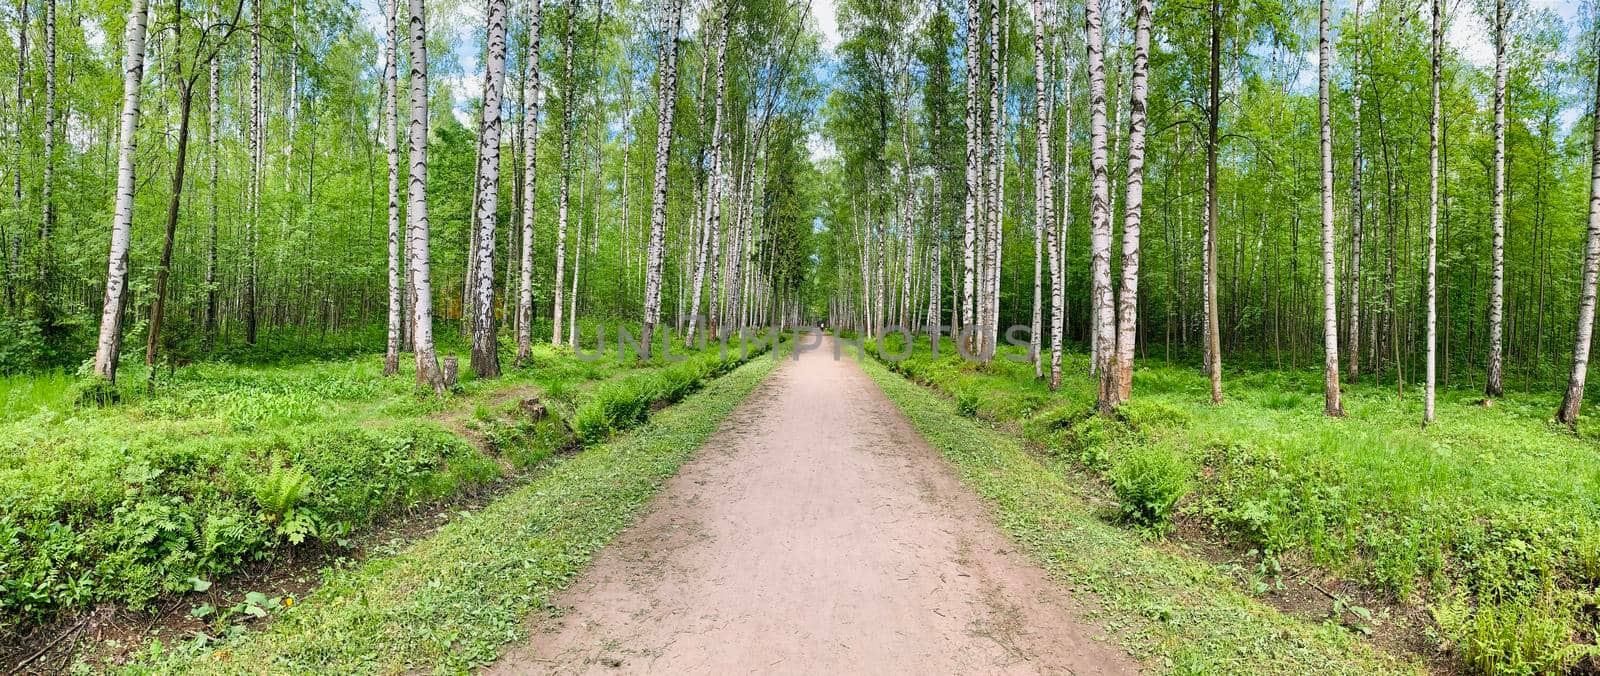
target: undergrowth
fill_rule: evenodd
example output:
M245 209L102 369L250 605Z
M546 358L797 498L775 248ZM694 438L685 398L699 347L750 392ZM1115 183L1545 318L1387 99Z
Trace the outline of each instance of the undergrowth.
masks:
M1437 424L1420 429L1420 398L1397 399L1390 386L1346 384L1344 420L1321 415L1320 374L1293 372L1227 373L1225 404L1211 406L1205 376L1196 369L1158 362L1138 363L1131 400L1109 418L1094 413L1095 386L1083 355L1066 355L1062 388L1054 392L1034 377L1031 364L1009 362L1007 351L986 365L959 359L948 344L938 360L921 340L912 358L885 366L951 397L962 415L998 422L1015 421L1027 441L1107 482L1126 522L1149 532L1170 529L1169 515L1204 527L1234 543L1271 574L1313 565L1411 607L1426 609L1439 644L1478 672L1493 674L1546 673L1593 659L1596 630L1595 587L1600 581L1600 476L1594 439L1576 436L1548 422L1554 395L1516 394L1487 409L1478 405L1479 393L1449 390L1440 393Z
M187 592L253 563L287 556L297 547L341 547L351 533L384 516L437 500L538 465L557 453L596 443L644 421L652 407L675 402L741 363L736 351L724 362L714 349L690 353L684 361L580 360L568 350L537 346L532 359L495 380L465 378L458 392L441 397L419 392L409 371L387 378L381 375L381 355L289 366L242 366L220 363L199 364L168 373L153 394L120 384L113 391L127 395L98 405L77 405L73 380L57 375L0 381L0 596L0 632L14 631L62 612L109 602L142 610L164 595ZM538 416L521 409L522 401L538 402ZM464 438L452 417L477 434Z

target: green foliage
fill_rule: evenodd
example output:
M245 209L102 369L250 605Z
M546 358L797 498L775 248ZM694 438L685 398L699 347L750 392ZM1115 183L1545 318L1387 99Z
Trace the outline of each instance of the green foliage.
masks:
M1123 450L1114 459L1108 475L1112 489L1120 502L1122 515L1127 521L1157 534L1165 533L1171 526L1170 519L1175 507L1191 490L1195 468L1177 449L1164 445L1138 445Z
M261 512L262 519L274 527L276 534L292 545L299 545L309 536L316 534L316 516L301 506L312 492L313 478L306 470L291 466L275 466L253 490L254 499Z
M1493 676L1516 676L1566 673L1583 657L1594 652L1594 646L1572 644L1573 629L1570 610L1531 605L1524 601L1486 602L1473 607L1458 599L1451 599L1433 608L1433 616L1452 647L1473 672Z
M8 375L37 368L43 363L46 350L43 335L37 323L21 318L0 315L0 376Z
M557 594L613 536L629 525L658 489L774 367L775 360L761 359L750 363L655 417L646 433L619 436L552 465L548 471L477 512L449 522L436 533L409 546L401 556L374 558L359 566L330 573L324 585L276 619L265 631L224 637L222 643L200 642L147 651L134 670L161 673L227 673L256 670L264 663L289 672L469 671L495 659L505 644L525 639L527 615L549 607ZM266 612L276 607L270 598L255 604Z
M1078 474L1063 473L1054 457L1028 452L1016 435L989 424L959 416L950 402L887 372L876 363L868 363L867 372L910 419L916 430L950 462L959 477L985 498L998 524L1032 559L1094 603L1093 613L1108 627L1106 640L1115 642L1144 663L1175 673L1330 673L1349 674L1412 673L1420 668L1365 646L1348 631L1330 623L1304 623L1275 610L1238 589L1220 567L1192 558L1107 522L1098 496L1087 494ZM1075 416L1055 406L1044 414L1069 419Z
M1111 418L1093 414L1095 388L1089 379L1071 376L1033 412L1020 418L1023 436L1043 450L1106 480L1129 522L1144 530L1171 517L1161 509L1189 477L1189 496L1173 498L1178 508L1259 561L1259 572L1270 584L1284 569L1314 566L1410 606L1437 604L1437 599L1460 597L1457 628L1475 626L1479 636L1514 636L1516 647L1485 648L1494 655L1526 652L1521 664L1569 664L1568 646L1586 646L1589 596L1600 573L1600 512L1592 498L1600 492L1600 474L1593 470L1593 442L1552 427L1545 422L1556 401L1549 395L1513 395L1486 409L1475 404L1478 394L1441 391L1438 424L1419 430L1420 401L1396 400L1392 388L1371 382L1345 388L1346 419L1323 417L1316 371L1230 373L1234 393L1222 407L1208 404L1206 377L1192 368L1142 361L1135 370L1134 396ZM1015 370L999 361L982 367L949 355L932 360L925 342L896 371L954 397L959 413L997 421L1015 420L1042 393L1028 366ZM1082 355L1067 354L1066 373L1074 373ZM1440 635L1460 652L1469 643Z

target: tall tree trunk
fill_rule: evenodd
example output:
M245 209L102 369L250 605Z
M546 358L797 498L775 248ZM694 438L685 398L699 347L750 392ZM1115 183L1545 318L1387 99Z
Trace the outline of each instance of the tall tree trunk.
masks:
M95 360L95 375L114 383L119 358L121 328L127 292L129 253L134 201L136 148L148 17L147 0L132 0L126 25L123 105L119 138L117 188L108 259L108 272Z
M1128 112L1127 171L1125 190L1121 272L1115 344L1114 367L1105 371L1102 382L1102 399L1110 399L1112 406L1126 401L1131 395L1133 359L1138 329L1138 284L1139 280L1145 156L1146 115L1148 92L1147 80L1150 36L1153 10L1152 0L1136 0L1134 38Z
M997 346L1002 255L1001 240L1003 229L1003 186L1006 152L1002 116L1007 63L1001 59L1002 45L1007 25L1002 19L1001 0L990 0L989 82L990 92L988 143L987 226L984 255L985 285L985 306L981 312L984 335L981 354L984 361L992 359Z
M528 73L524 83L525 110L523 114L523 126L525 139L522 199L519 287L517 306L517 350L516 363L521 366L531 360L532 304L533 293L532 278L534 239L536 216L537 141L538 137L537 128L541 87L539 63L540 59L541 0L529 0L528 44L525 59Z
M1069 59L1062 80L1063 99L1061 109L1063 116L1062 126L1063 150L1061 169L1061 201L1059 218L1050 236L1052 275L1052 290L1051 365L1050 388L1054 390L1059 388L1061 380L1062 347L1068 310L1067 299L1065 291L1067 245L1066 236L1071 208L1071 186L1069 181L1072 163L1072 80L1073 70ZM1064 60L1068 50L1063 45L1062 52Z
M26 97L27 67L28 56L29 0L18 0L18 39L15 98L16 108L14 145L13 196L14 209L19 213L24 209L23 180L26 148L24 130L24 123L29 107ZM21 253L21 226L12 230L9 243L7 272L8 276L8 303L15 308L20 277L19 270L23 264Z
M1094 369L1102 375L1111 368L1111 358L1115 350L1115 330L1110 265L1112 229L1109 176L1106 83L1101 6L1100 0L1087 0L1085 6L1087 58L1090 82L1091 170L1091 298L1093 311ZM1102 385L1097 397L1097 405L1102 414L1110 414L1116 405L1115 396Z
M214 348L219 320L218 242L220 151L217 130L220 120L220 102L221 58L210 59L208 85L207 141L209 172L209 215L205 278L206 296L206 308L204 320L205 348L208 353Z
M410 53L409 58L410 75L409 172L407 217L411 283L413 296L413 334L418 384L429 386L437 393L444 393L446 384L435 353L432 319L432 293L429 256L429 219L427 199L427 148L429 137L428 101L427 36L424 0L409 0Z
M552 345L560 345L562 341L563 301L565 274L566 243L569 213L571 163L570 158L573 121L573 108L578 98L573 86L573 55L579 5L579 0L569 0L566 20L567 28L563 48L562 113L561 181L558 200L557 233L555 255L555 281L553 287L553 312Z
M401 278L401 242L399 181L400 159L399 147L397 50L398 30L397 20L399 0L385 0L386 34L384 52L385 102L385 140L388 175L388 297L387 338L384 375L398 374L401 345L403 297Z
M665 254L665 233L667 214L668 168L677 90L677 46L681 12L681 0L668 0L662 10L667 14L662 20L663 37L658 58L658 132L656 146L654 185L652 199L651 226L648 250L647 273L641 341L647 357L652 351L654 333L660 314L662 271Z
M1591 188L1585 255L1572 368L1562 403L1556 417L1558 421L1571 427L1575 427L1583 397L1595 315L1597 278L1600 274L1600 73L1597 73L1595 98L1592 112L1593 128L1591 144Z
M258 264L256 253L260 223L264 143L264 126L262 96L261 28L265 19L260 0L252 0L251 68L249 141L250 169L247 190L248 200L245 242L247 265L244 295L244 311L246 324L246 344L254 345L257 333L257 298Z
M45 84L44 139L44 163L41 194L42 208L39 244L39 305L45 308L50 287L50 274L53 262L51 239L55 218L53 194L56 128L56 0L45 0L45 34L44 57Z
M1485 394L1488 399L1503 395L1503 335L1505 219L1506 152L1505 147L1507 70L1506 57L1506 29L1509 18L1505 0L1496 0L1494 23L1495 62L1493 106L1494 123L1491 225L1492 229L1491 260L1491 285L1488 314L1488 352Z
M487 51L484 76L485 81L479 129L478 196L474 221L477 233L475 293L471 366L479 378L497 377L501 374L494 308L494 256L498 208L501 134L501 100L505 81L507 0L489 0L487 18Z
M978 111L981 61L977 57L979 48L981 4L979 0L967 0L967 32L965 41L966 93L965 101L966 159L965 177L966 187L964 221L962 295L958 313L975 335L978 322L976 290L977 240L978 219L982 192L980 171L981 133L978 121ZM966 345L970 349L975 345L970 334Z
M1047 33L1049 29L1043 0L1032 0L1032 18L1034 27L1035 123L1035 176L1034 233L1035 245L1034 306L1031 344L1036 378L1043 376L1042 335L1042 282L1041 277L1043 240L1048 238L1048 254L1053 288L1059 264L1052 214L1054 201L1052 191L1053 184L1050 119L1051 95L1049 84ZM1059 291L1052 290L1052 318L1059 312ZM1052 350L1052 364L1056 360Z
M1332 126L1330 106L1331 50L1329 35L1329 0L1321 0L1319 24L1319 120L1320 128L1322 257L1323 279L1323 306L1325 415L1339 417L1344 415L1340 396L1337 297L1337 278L1335 261ZM1437 97L1437 81L1434 89Z
M193 96L193 80L185 80L181 69L176 74L180 86L179 122L172 180L159 267L157 268L155 289L150 311L150 319L147 335L145 362L149 369L149 382L153 389L155 378L157 353L164 320L164 309L171 272L176 229L179 218L186 171L188 146ZM175 41L179 41L182 26L181 5L178 5L180 14L175 23Z
M722 2L715 44L715 99L710 152L711 164L704 199L701 221L701 242L696 251L697 257L693 276L690 314L691 321L685 333L685 344L692 344L698 328L704 284L708 265L715 265L715 253L718 245L717 230L720 226L723 110L726 87L726 70L725 65L730 2Z
M1211 0L1211 19L1209 95L1207 106L1206 205L1206 218L1204 230L1203 275L1206 318L1206 369L1210 379L1212 404L1222 404L1220 336L1217 290L1217 245L1219 217L1218 168L1220 101L1220 50L1221 0Z
M1361 0L1355 1L1353 18L1356 42L1352 57L1352 140L1351 213L1352 228L1351 243L1351 255L1348 271L1349 300L1348 321L1349 340L1347 346L1350 382L1356 382L1360 369L1361 302L1362 278L1361 257L1364 234L1365 205L1362 193L1362 173L1363 169L1361 123L1361 80L1363 76L1361 69L1362 44L1360 34Z
M1426 239L1426 341L1424 404L1423 422L1428 425L1435 419L1435 402L1437 347L1437 249L1440 191L1441 87L1443 24L1443 8L1440 0L1432 0L1432 36L1430 144L1429 168L1430 172L1429 217Z

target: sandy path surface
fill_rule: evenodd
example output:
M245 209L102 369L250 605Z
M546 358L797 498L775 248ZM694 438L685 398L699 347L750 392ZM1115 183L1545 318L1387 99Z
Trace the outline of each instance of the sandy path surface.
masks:
M744 402L657 496L648 515L601 552L584 575L556 601L565 613L540 621L528 643L511 651L490 673L1131 673L1139 666L1115 647L1092 639L1101 632L1077 619L1072 599L1024 557L988 519L981 504L853 360L853 346L839 362L826 346L784 365Z

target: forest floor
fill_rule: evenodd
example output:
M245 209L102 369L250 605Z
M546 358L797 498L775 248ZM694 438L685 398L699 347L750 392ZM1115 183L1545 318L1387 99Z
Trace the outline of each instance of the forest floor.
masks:
M1080 605L1031 561L989 519L983 506L850 357L836 361L828 344L785 364L736 411L656 497L647 516L605 549L576 583L554 601L558 610L535 622L532 638L491 669L490 673L738 673L1136 673L1141 667L1080 617Z
M540 345L529 362L495 379L470 378L444 397L418 393L405 364L396 378L381 375L381 355L252 366L206 363L166 372L150 393L138 368L125 375L119 403L105 407L74 404L71 377L0 378L0 672L18 667L49 672L77 660L94 669L226 649L275 617L298 613L327 581L368 561L383 561L530 484L544 481L573 456L590 452L735 369L742 359L722 360L714 350L682 355L683 361L579 360L568 350Z
M1060 390L1051 391L1019 350L1007 350L985 365L959 358L947 340L939 357L921 340L907 358L874 360L867 369L953 463L972 465L965 478L1000 507L1000 520L1014 536L1030 541L1051 568L1096 589L1109 608L1147 614L1132 625L1163 639L1124 642L1137 652L1206 671L1283 662L1285 641L1243 642L1239 662L1213 662L1226 653L1206 647L1221 631L1195 632L1194 625L1229 621L1227 614L1198 610L1234 594L1321 627L1329 641L1359 640L1436 670L1487 673L1546 673L1596 668L1600 547L1600 475L1595 469L1596 431L1582 423L1577 434L1549 421L1557 401L1549 392L1514 391L1487 408L1471 386L1440 391L1437 423L1422 429L1420 396L1370 376L1344 387L1345 418L1322 416L1320 372L1239 368L1224 373L1225 403L1209 404L1207 378L1191 365L1148 360L1137 363L1132 398L1109 417L1095 414L1095 384L1082 353L1067 353ZM1188 589L1122 583L1129 575L1144 582L1163 578L1145 569L1171 553L1206 566L1190 586L1215 590L1207 600ZM1101 557L1115 539L1083 538L1105 526L1150 543L1136 558ZM1045 500L1093 507L1036 511ZM971 450L985 443L1003 449L984 455Z

